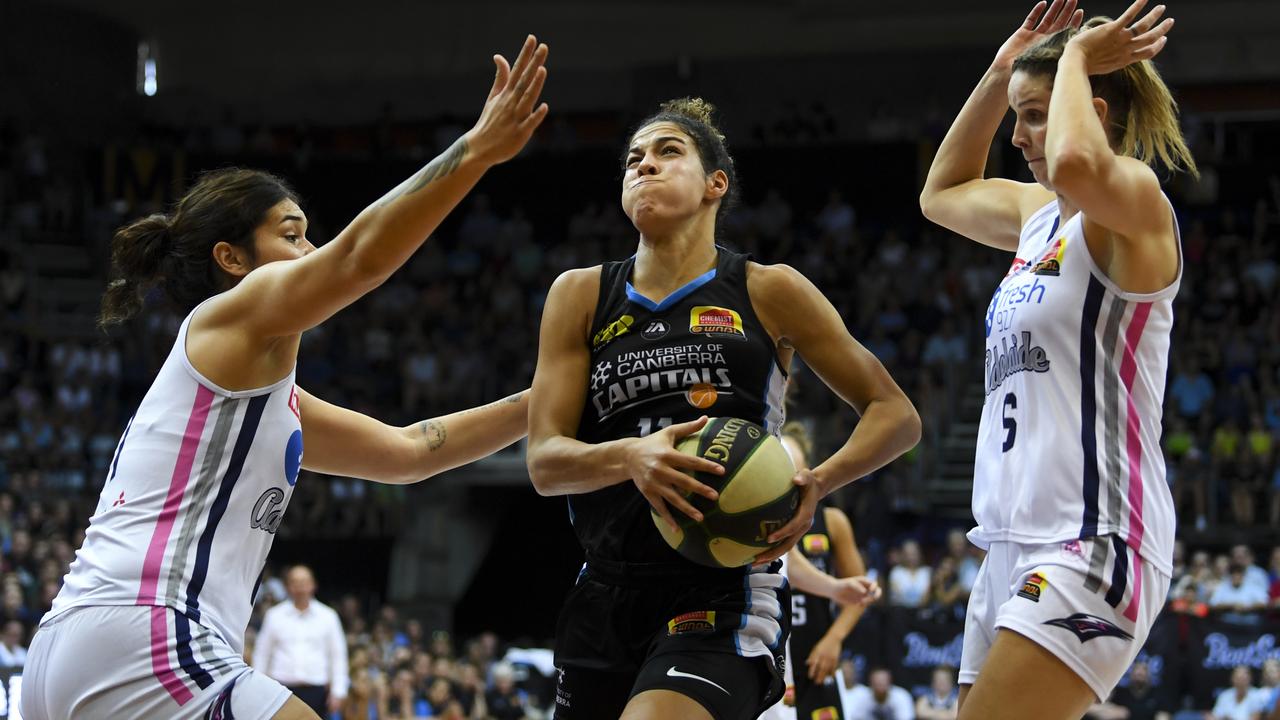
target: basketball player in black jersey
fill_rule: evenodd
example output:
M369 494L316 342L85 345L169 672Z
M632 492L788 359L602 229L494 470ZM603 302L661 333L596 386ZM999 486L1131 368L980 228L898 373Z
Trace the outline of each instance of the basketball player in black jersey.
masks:
M792 631L790 641L794 687L794 703L797 720L843 720L842 703L834 677L844 641L865 611L866 603L844 605L837 616L833 611L834 605L830 599L804 591L798 583L792 594ZM838 577L865 576L866 568L857 547L851 523L847 515L837 507L823 503L815 514L813 525L790 552L793 566L797 555L804 557L819 571ZM812 442L801 425L791 422L784 425L782 441L798 467L807 467L812 451Z
M914 407L875 358L852 338L834 308L811 283L791 267L761 265L715 244L715 223L735 185L733 164L702 100L669 102L630 136L623 159L622 206L639 233L638 252L628 260L565 272L551 287L543 315L537 368L530 403L529 472L541 495L569 495L570 518L588 559L561 613L555 645L559 677L556 713L558 720L753 718L781 695L782 646L789 623L789 595L775 563L809 528L819 498L891 461L919 441L920 426ZM802 497L796 516L768 538L781 543L749 568L717 570L693 564L665 545L649 516L650 506L669 523L675 510L702 519L683 494L717 495L681 470L721 471L719 464L676 452L674 442L704 426L706 414L751 419L776 433L783 420L782 397L791 358L795 352L862 417L850 439L827 461L794 477Z

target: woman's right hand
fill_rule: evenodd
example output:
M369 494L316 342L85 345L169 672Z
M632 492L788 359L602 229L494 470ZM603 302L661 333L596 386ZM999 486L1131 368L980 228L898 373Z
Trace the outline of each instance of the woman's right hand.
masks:
M1014 60L1023 52L1050 35L1069 27L1079 27L1083 19L1083 10L1076 9L1077 0L1053 0L1052 5L1042 0L1033 7L1023 24L1002 44L992 65L997 69L1005 71L1011 70Z
M488 165L494 165L511 159L526 145L532 134L548 114L548 103L537 104L547 75L545 64L548 54L547 44L539 44L533 35L529 35L512 67L502 55L494 55L496 70L494 82L479 119L466 136L469 148L475 157Z
M695 493L714 501L719 495L714 489L698 481L685 471L700 471L720 475L724 474L724 467L714 461L681 452L675 448L677 442L701 429L709 420L705 415L697 420L668 426L634 442L628 451L626 461L632 480L651 506L675 531L679 528L668 506L672 505L695 521L701 521L703 517L684 496L688 493Z

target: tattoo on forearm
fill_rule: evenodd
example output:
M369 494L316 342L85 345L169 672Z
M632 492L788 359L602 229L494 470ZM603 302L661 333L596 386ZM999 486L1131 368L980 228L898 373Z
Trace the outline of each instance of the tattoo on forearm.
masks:
M419 424L428 447L429 451L435 451L444 445L447 436L447 432L443 423L435 420L426 420Z
M434 159L400 188L389 195L380 203L380 207L385 206L398 198L418 191L432 182L450 174L458 168L467 152L468 144L465 137L461 137L442 154Z

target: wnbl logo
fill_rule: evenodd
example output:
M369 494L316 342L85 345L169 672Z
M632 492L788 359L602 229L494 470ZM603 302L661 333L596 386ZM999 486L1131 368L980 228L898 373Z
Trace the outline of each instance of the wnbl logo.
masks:
M279 488L273 487L265 491L256 502L251 514L251 529L261 529L272 534L276 533L284 515L285 507L285 492Z

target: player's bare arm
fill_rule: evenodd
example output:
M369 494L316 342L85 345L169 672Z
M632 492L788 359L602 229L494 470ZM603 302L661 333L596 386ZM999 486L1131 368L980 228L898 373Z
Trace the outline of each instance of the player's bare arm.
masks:
M331 404L299 389L299 401L305 448L303 467L316 472L396 484L414 483L485 457L511 444L525 435L527 429L528 391L522 391L495 402L402 427L392 426L360 413Z
M815 486L805 491L797 517L770 537L771 542L786 538L776 555L786 551L810 526L818 498L885 465L917 444L921 435L920 418L909 399L876 358L851 336L834 307L808 279L788 265L751 265L747 283L757 314L779 346L794 349L823 382L862 417L845 445L813 470Z

